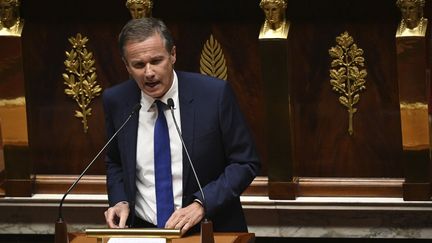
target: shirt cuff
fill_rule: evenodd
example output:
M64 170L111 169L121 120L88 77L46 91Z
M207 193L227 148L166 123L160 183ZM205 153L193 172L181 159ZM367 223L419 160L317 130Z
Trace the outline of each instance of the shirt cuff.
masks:
M204 206L201 200L200 200L196 198L195 197L194 202L195 202L199 203L203 208Z

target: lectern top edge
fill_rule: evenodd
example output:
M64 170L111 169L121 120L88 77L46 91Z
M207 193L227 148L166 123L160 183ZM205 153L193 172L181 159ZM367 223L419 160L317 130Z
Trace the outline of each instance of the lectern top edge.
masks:
M134 228L132 229L128 228L126 229L86 229L85 232L87 237L94 237L103 238L112 237L135 238L145 237L148 238L164 238L168 239L181 238L182 234L180 229L170 229L148 228Z

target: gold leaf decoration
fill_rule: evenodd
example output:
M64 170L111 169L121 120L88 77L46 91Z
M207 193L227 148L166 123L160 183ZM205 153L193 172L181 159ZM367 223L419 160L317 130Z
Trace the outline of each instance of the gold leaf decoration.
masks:
M349 114L349 124L348 131L351 136L353 133L353 115L357 112L357 108L353 106L358 103L360 99L359 92L365 89L367 71L363 68L365 60L363 56L363 50L354 43L354 39L346 31L336 38L337 45L329 49L329 54L333 59L331 63L330 76L330 82L333 90L340 94L339 101L342 105L346 107Z
M96 68L94 67L95 61L93 58L93 54L86 49L86 44L88 41L88 37L83 37L79 32L75 37L71 37L68 39L72 46L72 50L69 52L66 51L66 59L64 63L67 73L63 73L64 84L68 87L64 91L66 95L67 95L74 99L78 103L79 110L75 110L74 116L82 120L84 131L84 133L87 133L88 127L88 118L91 114L92 110L90 106L91 101L101 93L102 89L97 83L96 79L97 77L96 72Z
M25 97L21 96L23 97L19 97L11 99L0 99L0 107L8 107L25 106L26 104L26 102Z
M210 39L206 41L206 42L202 51L200 61L200 73L204 74L222 79L227 81L227 70L225 58L220 45L213 37L213 35L210 35Z

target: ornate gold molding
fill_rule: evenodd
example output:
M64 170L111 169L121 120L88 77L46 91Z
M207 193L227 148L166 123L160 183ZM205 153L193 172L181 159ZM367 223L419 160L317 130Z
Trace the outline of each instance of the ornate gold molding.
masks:
M227 68L225 58L221 47L217 40L213 38L211 34L209 40L207 40L202 51L200 61L200 73L204 74L222 79L227 81Z
M67 73L63 73L64 84L68 87L64 89L65 94L73 98L77 103L80 109L81 110L75 110L75 117L82 119L84 133L87 133L88 127L87 119L91 114L92 108L89 107L91 102L95 97L100 95L102 88L98 85L96 80L97 76L95 72L97 70L94 66L95 61L93 58L93 54L86 49L86 44L88 41L88 37L83 37L79 32L75 37L71 37L67 40L73 45L71 52L65 52L67 58L64 63L65 64Z
M365 60L363 56L363 50L354 43L354 39L346 31L336 38L337 45L329 49L330 57L334 58L330 66L334 69L330 69L330 84L332 85L332 89L340 94L339 98L339 102L346 107L349 114L349 126L348 131L351 136L353 133L353 115L357 112L357 108L353 106L358 103L360 98L359 92L367 88L365 87L367 73L366 69L363 69Z
M21 106L25 106L26 102L25 97L16 97L18 98L10 99L0 99L0 107L10 107Z
M423 110L428 109L428 104L420 102L409 103L407 102L400 102L400 109L415 110Z

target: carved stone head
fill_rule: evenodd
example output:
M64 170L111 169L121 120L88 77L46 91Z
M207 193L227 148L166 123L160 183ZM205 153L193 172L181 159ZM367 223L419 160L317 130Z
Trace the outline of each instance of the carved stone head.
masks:
M396 3L397 7L401 10L402 19L407 28L412 29L413 29L419 25L423 17L423 9L425 5L425 0L397 0Z
M153 4L152 0L127 0L126 3L126 7L128 8L133 19L141 18L146 17L150 17L152 16L152 12Z
M20 1L18 0L0 0L0 16L1 26L3 27L10 28L14 26L16 24L20 17L19 12Z
M285 21L285 13L287 6L287 1L285 0L261 0L260 5L260 6L263 11L265 15L266 21L270 26L271 28L276 29Z

